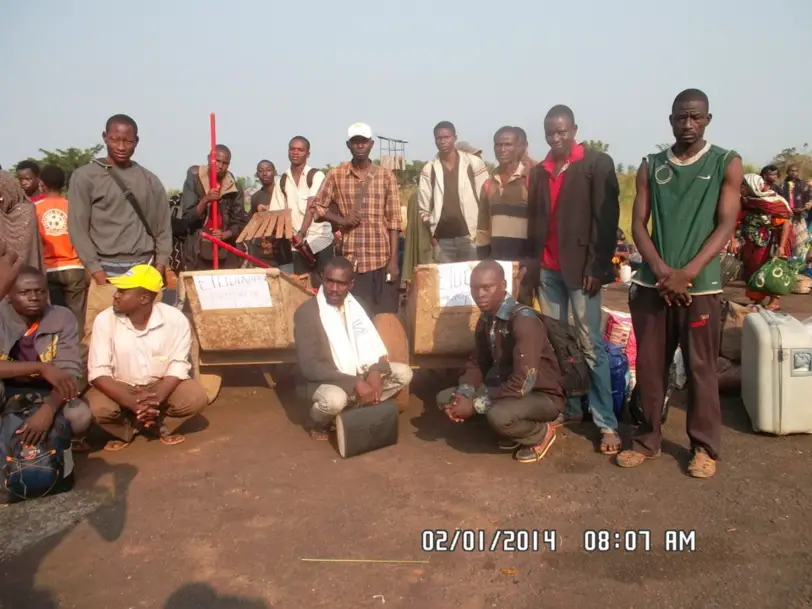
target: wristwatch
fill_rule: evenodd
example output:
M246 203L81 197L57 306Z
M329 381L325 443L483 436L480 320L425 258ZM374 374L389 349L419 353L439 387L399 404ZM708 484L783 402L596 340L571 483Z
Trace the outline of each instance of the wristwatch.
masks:
M485 415L489 409L493 406L490 398L486 392L484 395L478 396L473 399L473 405L474 409L477 413L481 415Z

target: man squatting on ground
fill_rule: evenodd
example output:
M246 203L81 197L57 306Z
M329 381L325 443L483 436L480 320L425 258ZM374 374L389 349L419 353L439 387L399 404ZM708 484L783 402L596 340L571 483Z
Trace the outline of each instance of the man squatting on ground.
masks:
M733 233L740 209L740 190L743 178L742 160L737 153L706 143L704 133L711 120L708 98L701 90L687 89L674 99L669 119L676 142L671 148L645 158L637 173L637 192L633 212L633 238L645 262L634 277L629 294L629 305L638 346L637 381L641 397L644 423L636 432L631 448L617 455L617 464L625 468L635 467L661 454L661 410L665 397L668 372L676 347L681 345L688 377L689 397L687 415L687 430L693 453L687 472L693 477L706 478L714 475L720 447L722 422L716 363L721 341L721 266L719 253ZM652 235L647 231L651 219Z
M559 365L542 321L533 309L519 304L508 294L504 270L496 261L482 261L475 267L470 280L471 294L482 314L475 329L475 350L457 387L442 391L437 397L437 403L452 421L461 422L477 414L486 415L489 425L504 439L499 442L500 449L512 451L518 449L515 456L520 463L533 463L543 459L556 438L555 421L564 410L565 400Z
M158 437L163 444L172 445L182 443L186 438L174 432L185 419L199 414L208 404L206 392L198 382L190 378L191 327L187 318L179 309L156 301L163 287L162 276L153 266L138 265L125 274L110 280L116 291L112 306L99 314L95 320L89 351L88 380L92 385L85 396L98 425L117 439L107 443L104 450L117 451L130 445L136 433L146 433Z
M336 416L350 404L356 405L373 404L389 399L411 382L413 372L408 364L389 361L387 351L375 327L362 306L351 294L355 281L354 265L346 258L338 257L327 261L323 274L323 281L316 298L309 300L299 307L294 316L294 337L298 364L306 383L305 391L312 404L309 423L311 438L324 441Z
M48 304L48 289L46 276L35 267L22 267L16 275L6 300L0 300L0 412L8 401L18 396L36 396L42 399L42 405L25 423L19 431L25 444L35 445L48 434L59 412L66 418L75 437L82 437L93 421L89 407L77 397L85 385L80 354L80 341L76 318L68 308ZM0 299L5 295L0 291Z

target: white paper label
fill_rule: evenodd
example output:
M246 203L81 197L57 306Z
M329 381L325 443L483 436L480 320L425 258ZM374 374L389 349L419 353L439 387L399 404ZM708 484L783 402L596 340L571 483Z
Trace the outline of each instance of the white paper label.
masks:
M272 307L272 300L267 278L265 274L252 273L248 274L206 275L194 276L194 281L200 305L202 310L243 309Z
M476 306L470 293L470 275L478 262L459 262L438 265L439 276L438 291L438 299L440 307L471 307ZM511 262L498 262L504 268L508 294L512 293L513 266Z

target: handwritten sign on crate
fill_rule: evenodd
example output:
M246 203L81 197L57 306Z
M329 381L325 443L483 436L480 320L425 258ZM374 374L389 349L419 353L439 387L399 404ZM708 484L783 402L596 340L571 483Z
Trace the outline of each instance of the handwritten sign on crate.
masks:
M476 306L470 293L470 275L477 262L445 263L438 265L439 280L438 285L438 301L440 307L469 307ZM512 293L513 270L511 262L500 261L499 264L504 268L507 285L507 294Z
M252 273L240 274L232 274L195 276L194 281L201 309L206 310L264 308L273 306L270 290L265 273Z

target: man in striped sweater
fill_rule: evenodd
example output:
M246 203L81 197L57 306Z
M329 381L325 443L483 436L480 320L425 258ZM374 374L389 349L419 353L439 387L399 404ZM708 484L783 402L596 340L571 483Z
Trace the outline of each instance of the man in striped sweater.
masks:
M508 261L518 261L523 258L525 245L528 233L527 222L528 168L521 160L522 150L520 133L516 127L504 126L494 134L494 153L499 164L493 177L487 180L483 189L479 213L476 242L480 258Z

